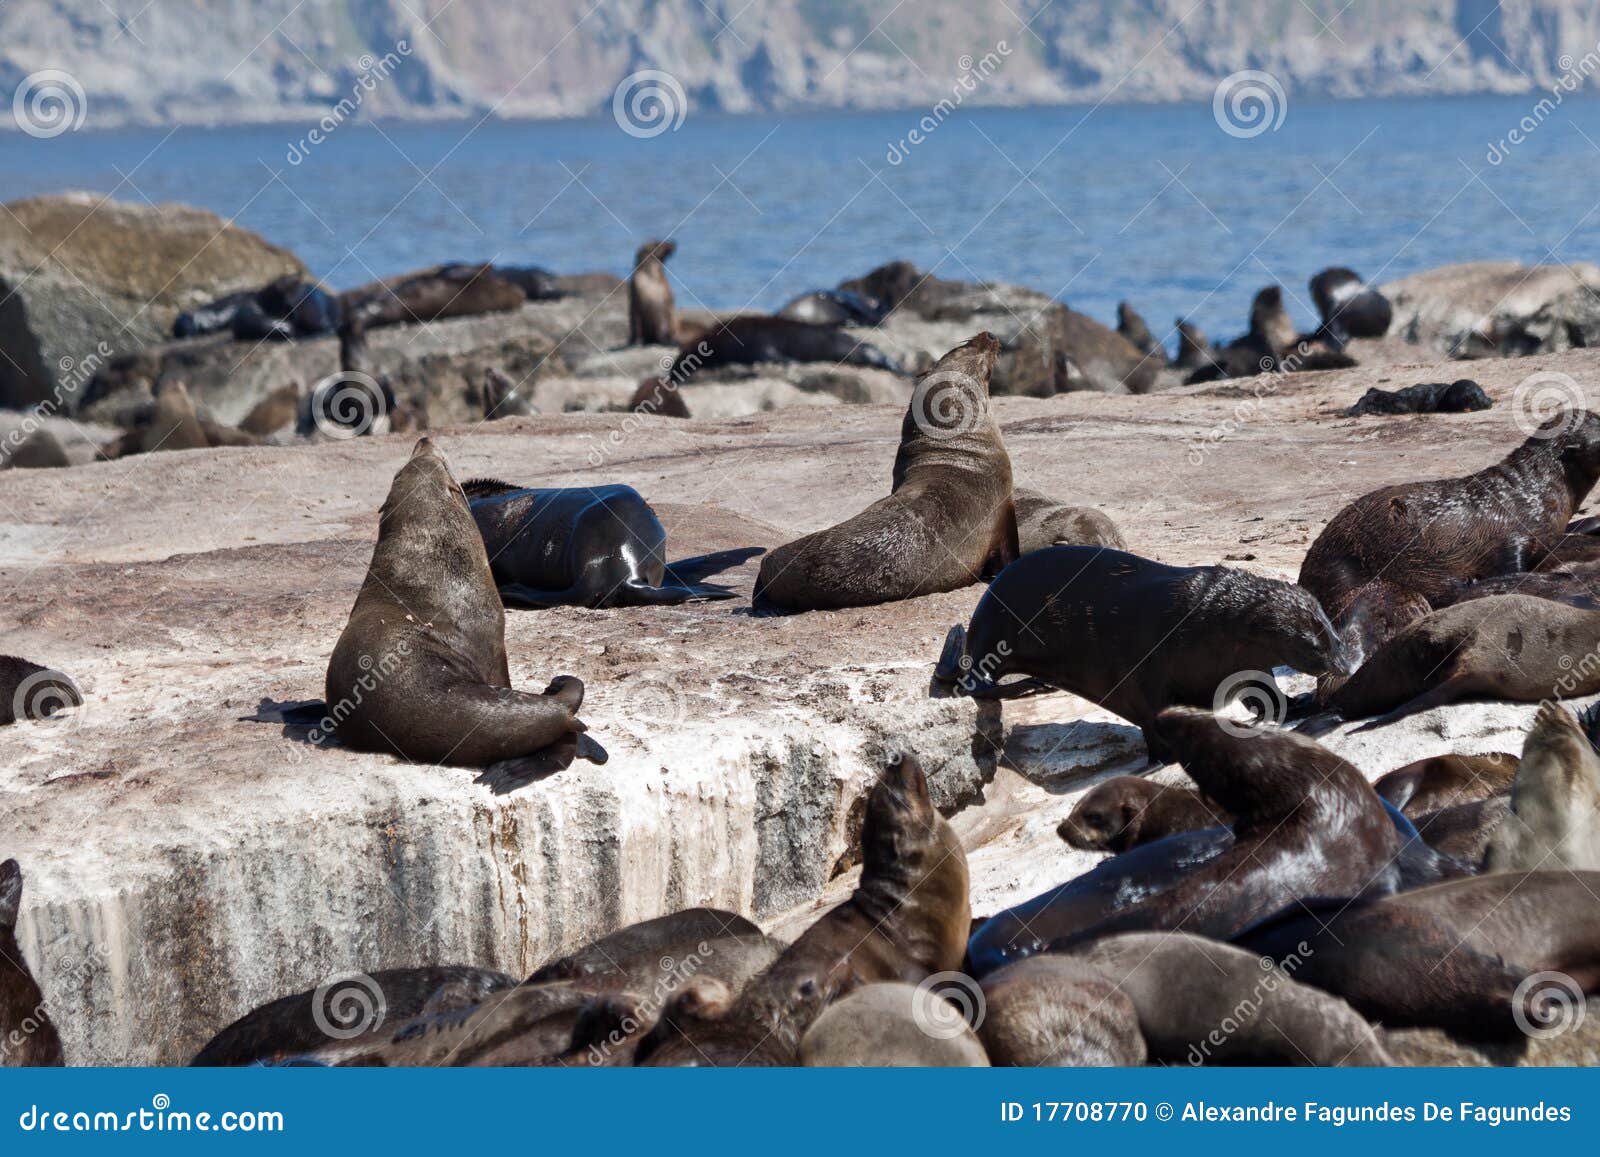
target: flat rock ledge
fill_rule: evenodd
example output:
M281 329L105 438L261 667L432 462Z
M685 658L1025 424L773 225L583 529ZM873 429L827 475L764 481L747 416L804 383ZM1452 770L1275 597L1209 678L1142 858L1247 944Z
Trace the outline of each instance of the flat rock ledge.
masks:
M563 671L588 683L585 720L613 755L500 799L473 785L471 773L308 745L275 723L243 721L262 707L320 696L324 665L369 561L378 507L411 441L396 438L176 453L0 476L0 569L11 593L0 615L9 650L68 671L84 686L86 705L67 716L0 729L0 855L16 855L28 876L20 935L74 1063L181 1064L216 1030L259 1002L351 971L458 961L524 974L544 958L623 924L698 903L736 908L785 936L850 888L863 798L888 750L917 751L970 851L976 913L988 913L1090 867L1096 858L1064 847L1053 829L1088 786L1144 762L1133 729L1069 694L989 707L927 696L930 671L947 627L969 616L980 588L859 610L769 619L748 612L756 561L726 576L742 598L678 608L507 613L513 683L533 689ZM1171 563L1233 563L1291 579L1311 538L1346 500L1379 485L1476 469L1520 441L1511 400L1519 380L1544 369L1592 380L1600 353L1576 352L1475 366L1496 408L1472 415L1346 419L1339 413L1373 384L1391 388L1451 374L1440 363L1253 379L1144 397L1080 394L995 404L1020 483L1107 511L1138 551ZM887 491L902 409L893 405L852 405L683 422L618 414L542 415L436 432L459 477L493 475L537 486L629 482L658 505L676 557L742 546L770 547L848 516ZM1532 705L1462 704L1371 733L1344 728L1327 740L1373 778L1412 758L1447 751L1518 750Z

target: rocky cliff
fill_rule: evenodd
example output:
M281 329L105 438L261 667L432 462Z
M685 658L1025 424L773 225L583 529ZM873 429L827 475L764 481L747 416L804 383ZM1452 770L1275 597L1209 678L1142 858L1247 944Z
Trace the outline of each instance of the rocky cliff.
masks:
M1600 71L1600 9L1585 0L993 0L773 0L754 5L734 0L553 0L525 6L480 0L262 0L245 7L216 0L20 0L0 6L0 93L9 98L42 70L63 70L76 82L90 123L215 123L376 116L580 116L610 111L615 97L665 100L668 117L690 110L752 111L816 107L917 107L944 99L975 104L1210 99L1219 79L1246 68L1270 72L1287 91L1337 96L1546 90L1561 79L1589 88ZM627 85L621 83L647 69L666 73Z

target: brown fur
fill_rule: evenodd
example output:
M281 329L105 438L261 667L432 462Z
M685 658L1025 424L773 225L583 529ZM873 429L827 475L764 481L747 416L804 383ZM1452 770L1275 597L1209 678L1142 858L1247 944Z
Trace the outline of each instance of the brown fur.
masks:
M1076 507L1058 503L1038 491L1019 487L1013 490L1013 502L1017 520L1020 553L1024 554L1056 544L1105 546L1121 550L1126 550L1126 543L1117 527L1107 515L1093 507Z
M1056 832L1070 846L1083 850L1121 852L1173 834L1207 827L1232 826L1233 816L1192 789L1152 782L1139 776L1116 776L1100 784L1084 795Z
M831 609L884 603L964 587L994 574L1018 556L1011 464L989 408L987 388L1000 343L984 332L951 351L919 383L903 423L890 494L843 524L804 537L770 552L762 561L755 594L757 603L793 610Z
M406 323L417 323L444 318L518 309L527 298L523 290L495 273L489 264L438 266L363 286L339 295L344 318L373 327Z
M297 381L287 383L270 393L253 407L241 422L239 429L250 435L266 437L294 423L299 411L303 389L302 384Z
M629 345L675 344L678 340L673 293L663 264L675 251L675 242L654 240L642 246L635 255L635 266L629 282Z
M1414 761L1384 775L1374 783L1374 790L1412 819L1450 806L1477 801L1508 792L1518 767L1519 758L1506 752L1479 755L1448 754Z

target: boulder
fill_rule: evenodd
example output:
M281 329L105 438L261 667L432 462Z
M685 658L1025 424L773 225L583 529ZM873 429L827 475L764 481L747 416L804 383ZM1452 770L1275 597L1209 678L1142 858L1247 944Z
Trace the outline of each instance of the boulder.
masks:
M1517 356L1600 345L1600 266L1588 263L1530 266L1514 262L1481 262L1446 266L1426 271L1381 287L1395 311L1389 332L1453 358Z
M70 193L9 203L0 218L0 403L12 408L42 405L70 412L83 385L112 357L165 341L178 314L228 293L257 287L283 274L306 274L296 256L207 211L175 204L149 205L116 202L90 193Z

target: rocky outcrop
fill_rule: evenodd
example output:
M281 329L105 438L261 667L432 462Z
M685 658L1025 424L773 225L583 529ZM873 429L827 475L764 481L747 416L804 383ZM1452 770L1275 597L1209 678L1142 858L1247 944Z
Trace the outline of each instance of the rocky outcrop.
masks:
M42 404L59 411L70 411L82 386L113 357L165 340L178 313L223 294L257 286L282 274L306 272L296 257L207 211L171 204L154 206L111 201L95 194L72 193L9 203L0 214L0 406L15 408Z
M1434 268L1382 287L1395 310L1390 333L1452 357L1516 356L1600 345L1600 266L1588 263L1528 267L1516 262L1481 262Z
M744 6L708 6L696 0L610 0L597 16L588 0L555 0L535 6L461 0L424 13L405 0L340 0L319 4L258 0L247 14L212 10L198 23L185 5L150 4L130 14L92 0L36 0L0 6L0 86L9 91L36 69L63 69L82 82L90 124L318 120L333 124L368 116L581 116L611 111L615 94L657 93L667 104L665 127L679 112L777 110L801 107L928 108L937 105L1210 99L1219 80L1241 70L1269 71L1287 93L1341 96L1547 91L1565 75L1577 87L1593 87L1595 69L1579 66L1600 39L1600 17L1586 0L1529 0L1513 5L1474 0L1358 0L1328 7L1279 0L1113 0L1092 4L1018 4L1013 0L932 0L900 7L883 0L781 0Z

